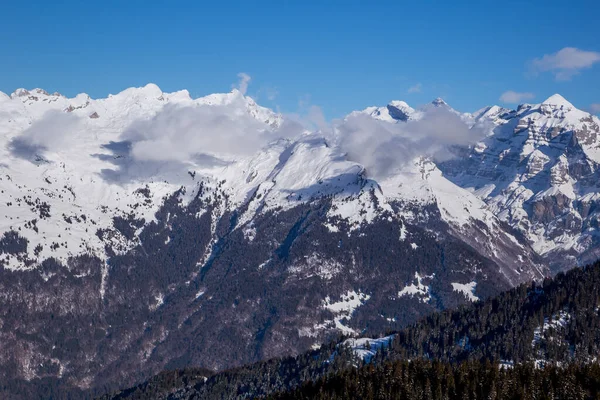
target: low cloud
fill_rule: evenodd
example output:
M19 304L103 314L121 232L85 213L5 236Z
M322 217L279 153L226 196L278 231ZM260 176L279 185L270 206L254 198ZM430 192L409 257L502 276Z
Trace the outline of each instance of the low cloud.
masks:
M247 74L243 72L241 72L237 74L239 80L237 89L244 95L246 94L249 84L252 78Z
M600 53L593 51L587 51L571 47L566 47L553 54L547 54L539 58L532 60L530 65L533 73L536 74L542 72L552 72L556 80L561 81L569 80L574 76L580 73L581 70L590 68L595 64L600 62Z
M499 100L504 103L513 104L518 104L523 102L526 100L531 100L536 96L530 92L524 92L506 91L500 96Z
M242 157L251 156L269 143L282 138L294 139L310 130L315 137L324 137L332 146L336 146L349 159L365 166L368 176L377 179L383 179L418 156L428 156L440 161L453 157L449 149L456 145L463 146L472 144L483 137L482 132L475 128L471 129L457 114L445 108L433 108L425 111L419 120L395 124L377 120L365 114L354 114L342 120L327 121L319 106L305 104L300 113L285 116L283 125L274 129L250 116L245 110L245 104L240 96L239 102L224 106L166 107L151 120L135 122L122 136L122 149L127 149L128 155L119 167L128 173L138 174L160 169L176 171L186 165L221 166Z
M453 157L450 149L454 146L464 146L469 145L484 137L483 130L476 128L471 129L460 117L451 111L444 108L434 108L425 112L420 120L394 124L374 119L364 114L355 114L338 123L334 128L334 141L341 151L347 154L348 159L358 162L364 166L369 177L377 179L385 179L414 159L419 156L431 157L439 161L443 161Z
M304 103L298 114L286 115L280 127L271 126L249 115L247 102L241 95L228 104L183 106L169 103L151 118L133 122L115 142L105 143L101 152L92 156L113 165L99 172L106 180L118 183L149 179L159 176L174 182L178 179L188 179L186 171L199 167L220 167L244 157L251 156L270 143L283 138L294 139L311 130L315 138L324 137L330 145L337 147L349 159L365 166L368 176L382 180L418 156L428 156L441 161L451 157L450 148L457 145L469 145L481 138L480 132L464 123L458 115L443 107L426 109L419 120L395 124L377 120L365 114L354 114L342 120L328 121L318 106ZM52 160L52 153L61 151L86 133L84 121L73 114L55 111L48 113L8 144L13 155L36 162L46 157Z
M302 125L293 120L285 121L278 127L269 126L248 114L246 100L240 96L231 103L224 105L205 105L183 106L168 104L152 118L147 120L139 120L131 124L122 134L119 142L108 143L103 147L118 157L94 155L114 164L116 169L102 171L103 176L112 181L128 181L158 175L169 175L170 179L184 174L188 169L196 167L220 167L241 158L254 154L269 143L282 138L294 138L303 132Z
M415 85L408 88L407 93L411 94L414 93L420 93L422 90L422 84L420 83L415 84Z
M36 121L20 135L12 139L8 145L10 151L15 156L32 161L37 158L45 158L49 153L62 151L65 147L70 146L73 141L77 139L78 133L82 131L81 126L81 119L73 114L53 110L45 113L40 119Z
M164 161L169 160L190 160L201 154L207 154L215 157L227 159L252 154L269 142L280 137L286 131L278 129L274 130L251 116L245 111L245 105L240 98L240 104L233 104L222 106L208 106L204 105L189 107L167 106L153 118L149 120L138 121L128 128L122 136L123 140L132 143L131 153L134 158L138 160Z
M589 108L591 112L591 113L596 114L600 114L600 103L593 103L595 104L591 104Z

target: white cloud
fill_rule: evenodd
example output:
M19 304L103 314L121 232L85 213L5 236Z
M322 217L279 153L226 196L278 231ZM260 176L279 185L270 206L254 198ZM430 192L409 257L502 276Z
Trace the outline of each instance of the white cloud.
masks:
M530 92L524 92L506 91L500 96L499 100L504 103L515 104L521 103L525 100L531 100L536 96Z
M226 160L252 154L271 141L284 136L298 134L299 128L290 132L288 124L279 129L273 129L249 115L245 110L244 99L240 98L229 105L215 106L202 105L187 107L168 105L152 119L135 122L122 134L122 140L131 142L131 154L136 161L173 161L190 162L202 154Z
M591 104L589 108L591 112L592 113L596 114L600 114L600 103L593 103L595 104Z
M547 54L540 58L537 58L531 61L531 68L534 73L545 72L551 71L555 76L555 79L561 81L570 80L573 76L578 74L581 70L589 68L600 61L600 53L593 51L586 51L571 47L566 47L553 54Z
M51 110L45 113L40 119L36 121L20 135L12 139L8 145L13 154L22 158L31 159L37 156L41 156L45 157L48 153L55 152L59 152L64 148L70 145L72 141L77 140L78 133L82 131L81 126L81 119L74 114Z
M411 94L412 93L420 93L422 89L422 84L420 83L418 83L413 86L410 87L407 91L407 93Z
M484 137L483 131L476 128L471 129L461 120L459 116L444 108L432 108L425 112L421 119L404 123L393 124L375 119L365 114L356 114L336 123L333 129L334 134L333 141L348 158L361 164L366 168L368 176L377 179L385 178L418 156L429 156L439 160L452 158L449 148L455 145L469 145Z
M247 74L243 72L241 72L237 74L237 75L239 79L238 86L238 90L244 95L246 94L248 87L250 80L251 82L251 77Z

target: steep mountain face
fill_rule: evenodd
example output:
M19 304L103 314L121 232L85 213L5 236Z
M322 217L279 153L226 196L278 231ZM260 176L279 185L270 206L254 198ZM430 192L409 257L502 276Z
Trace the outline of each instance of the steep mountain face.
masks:
M113 399L155 398L160 399L230 399L250 397L268 397L280 391L282 399L291 397L287 392L301 386L308 389L319 380L331 382L340 377L384 367L393 362L393 367L376 379L368 376L354 377L353 381L360 379L360 388L365 389L364 398L378 393L382 399L398 393L389 388L403 381L409 390L416 385L408 379L408 370L419 370L424 363L434 363L429 373L417 374L432 387L442 371L444 363L461 370L453 380L445 379L443 385L448 385L450 398L457 398L456 387L463 387L467 398L475 393L482 398L494 397L500 390L489 396L481 396L482 376L503 376L515 372L525 378L517 390L513 379L505 385L506 394L501 398L508 398L523 386L525 394L531 394L532 377L535 371L553 371L547 382L540 382L538 389L559 391L561 379L573 371L573 367L580 368L578 384L589 389L598 390L600 342L600 311L597 287L600 283L600 263L578 268L539 283L525 284L497 296L457 310L435 313L417 323L390 335L379 337L350 338L340 342L332 342L298 356L259 362L236 369L215 374L205 379L197 379L198 371L192 369L173 372L168 376L186 377L192 384L184 385L159 375L147 383L103 397ZM331 397L333 393L309 390L304 398ZM562 384L571 389L578 387L573 377ZM356 391L337 392L338 397L352 397ZM584 395L562 394L564 398L587 397ZM477 367L488 370L481 376L476 376ZM471 388L462 381L467 377L473 379ZM398 373L401 362L405 370L403 374ZM377 385L381 385L380 390L367 390ZM386 376L395 378L385 382ZM424 398L442 398L437 395ZM415 397L422 398L423 391Z
M488 136L476 144L466 155L439 165L445 175L459 186L469 189L488 204L488 209L525 236L538 254L545 258L554 271L563 269L574 263L583 264L597 259L599 252L598 221L600 209L598 201L600 193L598 167L600 160L600 119L577 109L560 95L555 95L536 105L523 104L516 110L508 110L497 107L483 109L473 115L474 124L484 126L489 130Z
M397 329L431 312L488 297L517 284L546 276L549 270L530 243L530 233L506 218L482 192L470 190L446 164L436 165L431 158L416 155L387 177L376 180L324 135L307 132L236 91L192 100L187 92L165 93L152 84L97 100L83 94L71 99L37 89L0 96L0 189L4 197L0 207L0 343L0 361L3 381L55 382L59 385L98 390L131 384L163 369L193 365L218 370L257 360L304 351L342 333L347 335ZM383 109L367 109L366 114L386 124L403 124L427 118L429 108L444 109L470 125L488 123L504 126L504 111L460 115L440 100L417 111L398 101ZM476 164L471 156L462 161Z

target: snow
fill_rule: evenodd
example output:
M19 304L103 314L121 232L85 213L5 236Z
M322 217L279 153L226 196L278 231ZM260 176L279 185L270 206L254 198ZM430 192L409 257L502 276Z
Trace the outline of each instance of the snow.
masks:
M346 294L342 295L340 300L335 302L328 296L324 299L323 306L324 308L332 312L335 316L333 321L335 325L335 328L346 334L355 334L356 332L342 323L342 319L351 319L353 312L371 298L370 295L352 290L348 290Z
M403 200L410 203L427 204L435 203L440 210L442 218L448 222L458 227L468 224L475 218L488 224L495 219L487 210L485 203L468 190L459 187L448 180L431 160L421 157L417 157L403 169L393 176L379 183L387 198Z
M83 93L71 98L37 89L19 89L10 96L0 94L0 189L5 200L0 205L0 231L15 230L29 240L29 256L34 265L49 256L64 261L71 256L88 252L106 260L105 245L109 242L119 254L137 245L136 235L130 241L114 230L113 218L130 216L150 222L166 196L183 187L186 193L180 197L185 203L193 198L201 181L210 193L221 189L227 197L211 215L213 233L219 217L226 212L244 205L244 211L238 218L235 229L241 229L247 241L253 241L257 234L252 222L257 214L288 209L324 197L331 199L331 207L323 224L332 233L340 232L339 218L347 222L351 234L361 234L361 227L382 218L401 223L399 240L407 240L405 222L414 223L424 216L405 209L395 213L390 205L392 201L418 207L434 205L456 235L466 240L472 236L471 226L484 226L484 234L518 246L518 240L501 227L500 220L520 228L542 254L554 245L576 249L585 248L585 236L554 235L550 241L547 232L538 226L525 226L522 222L527 215L524 206L534 196L553 196L558 190L574 200L584 194L591 199L598 193L584 193L572 180L541 189L525 183L523 173L517 174L509 197L495 184L472 182L457 184L447 179L431 159L415 156L391 176L378 182L368 178L362 165L352 161L319 134L305 132L298 137L276 139L252 155L227 158L222 164L208 165L193 161L172 171L162 167L144 168L144 175L123 181L109 179L105 173L119 168L114 161L128 156L111 151L107 145L122 142L124 132L135 122L150 120L168 106L213 107L230 105L236 109L235 115L249 115L263 124L266 130L281 126L284 117L260 105L237 90L193 99L186 90L166 94L154 83L143 87L127 89L103 99L94 99ZM491 106L472 114L459 114L440 99L425 107L446 106L470 124L495 124L490 136L475 146L484 153L495 152L510 157L512 149L535 160L551 163L560 158L560 149L547 152L548 139L532 132L557 128L581 129L588 114L578 110L560 96L553 96L543 103L512 112L526 130L514 136L515 123L500 117L509 110ZM11 149L14 139L23 137L38 123L44 124L52 113L74 118L73 129L53 133L58 138L67 138L61 146L52 146L40 154L21 157ZM421 118L424 111L412 109L406 102L396 100L383 107L370 107L362 112L391 123L404 123L390 114L399 110L411 119ZM22 260L8 255L5 266L12 269L26 268ZM50 217L42 218L30 201L48 204ZM593 161L600 152L594 144L583 144L584 151ZM198 265L202 266L211 257L212 241ZM327 267L316 273L327 279L336 273ZM113 232L102 239L95 234L99 229ZM137 190L148 187L149 198L145 199ZM485 250L487 256L502 255L491 248ZM36 245L44 246L38 255L33 255ZM525 253L514 256L528 261ZM482 236L476 239L487 243L489 238ZM589 125L598 122L597 118L584 123ZM419 243L409 243L416 250Z
M479 299L475 294L475 289L477 285L477 283L473 281L465 284L452 282L451 284L453 288L453 292L454 291L460 292L466 296L469 301L474 302L479 300Z
M366 294L352 290L349 290L347 293L341 296L341 300L333 303L329 296L326 297L324 303L324 307L334 313L339 314L341 313L352 314L353 311L360 306L370 298L370 296Z
M398 297L408 296L415 298L424 303L428 303L431 301L430 286L424 284L423 281L426 280L433 279L435 275L426 275L422 276L417 272L415 272L415 276L416 284L414 282L406 286L398 292Z
M161 175L160 169L146 179L126 182L112 181L103 176L103 171L115 170L115 155L104 146L112 142L118 143L123 133L134 121L150 119L167 104L195 105L228 104L238 100L245 112L274 126L281 124L281 116L257 105L252 99L234 91L227 94L216 94L192 100L187 91L164 94L156 84L149 84L140 88L130 88L103 99L92 99L85 93L71 98L37 89L30 90L18 89L10 96L0 96L0 155L3 159L0 169L0 189L5 200L0 205L0 232L15 230L29 241L29 257L38 262L49 257L64 261L71 256L83 253L90 253L105 259L104 244L109 241L119 253L135 246L137 239L127 240L116 231L102 241L96 234L99 229L112 230L113 218L131 216L151 222L164 197L184 186L187 194L181 198L186 202L192 199L198 183L182 168L176 181ZM74 123L71 131L56 133L69 138L62 146L54 146L45 151L40 161L20 157L11 151L12 139L18 138L37 123L44 124L44 129L57 130L47 119L50 111L69 116ZM26 265L10 256L5 267L13 269L23 269ZM49 205L49 216L41 217L35 202ZM213 170L200 177L208 181L214 180L223 171ZM150 196L147 200L136 191L143 186L148 188ZM43 246L41 252L34 256L33 249L39 245ZM88 118L95 113L99 118Z
M534 247L535 252L542 256L583 253L597 242L596 238L584 229L578 230L572 225L559 230L566 213L574 220L583 220L581 226L589 226L590 222L580 215L577 206L579 199L600 192L592 183L597 181L600 159L600 119L578 109L560 95L556 94L538 104L522 105L516 110L499 114L491 108L481 110L473 114L479 125L484 123L489 127L487 136L473 146L473 151L465 165L452 180L461 187L468 188L487 204L488 209L503 221L520 231ZM531 202L547 199L552 203L552 196L563 195L574 201L548 221L539 221L531 217ZM593 174L586 173L588 168Z
M397 119L390 113L390 109L399 111L409 119L415 120L422 117L422 112L416 110L409 106L406 102L398 100L392 100L387 106L381 107L374 107L376 106L368 107L361 111L351 113L350 116L357 114L357 113L366 114L376 119L394 123L403 121Z
M407 230L405 224L403 223L400 228L400 232L399 239L400 241L404 241L406 239L407 235Z
M293 275L300 277L302 279L306 279L315 276L317 276L324 280L330 280L338 275L342 271L343 267L340 263L333 260L328 260L321 255L314 252L313 254L304 256L302 260L289 267L288 272Z
M159 294L155 296L155 304L151 304L149 308L152 311L154 311L164 304L164 294L160 293Z
M574 109L575 107L562 96L559 94L554 94L542 102L541 104L551 105L566 108Z
M392 335L379 338L352 338L344 340L341 345L350 347L355 355L360 359L366 363L369 363L379 350L384 347L389 347L390 343L394 339L395 335Z
M500 360L499 365L499 369L510 369L514 368L514 361L512 360Z
M549 318L544 318L544 322L542 326L539 326L534 329L534 333L532 341L532 347L539 343L544 337L544 333L549 330L552 329L558 330L566 328L571 318L570 314L562 309L559 313Z

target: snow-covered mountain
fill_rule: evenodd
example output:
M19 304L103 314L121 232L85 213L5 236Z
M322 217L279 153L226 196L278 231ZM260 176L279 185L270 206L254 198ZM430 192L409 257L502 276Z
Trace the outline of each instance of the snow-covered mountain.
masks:
M234 227L241 229L252 221L257 212L292 208L319 198L331 197L333 206L327 215L327 219L338 218L350 224L351 230L388 212L400 221L415 221L415 214L404 209L395 212L389 203L400 201L418 207L434 203L440 210L442 219L450 224L457 233L476 220L483 223L493 237L504 236L514 243L519 241L499 227L498 221L477 197L446 180L432 162L417 156L406 169L389 179L378 183L366 177L362 166L347 159L322 136L307 134L294 139L275 139L253 154L214 163L212 154L181 162L177 171L167 162L151 163L146 159L136 160L131 147L148 142L159 147L163 143L146 138L136 142L135 135L127 134L142 121L164 125L158 118L172 106L194 110L222 106L232 107L233 115L245 113L263 125L260 129L275 130L282 125L282 116L260 106L236 90L226 94L216 94L192 100L188 92L164 93L154 84L140 88L131 88L105 99L93 100L83 93L71 99L37 89L30 91L19 89L10 96L2 96L1 150L4 161L1 185L7 202L0 204L2 231L14 231L29 241L30 253L4 254L4 267L12 269L32 268L49 256L65 262L70 256L86 253L106 259L106 245L122 253L137 243L136 234L125 235L114 227L114 221L126 218L142 221L136 232L151 220L165 197L184 187L187 194L182 200L189 201L197 192L198 183L221 188L228 200L219 206L219 213L245 208ZM397 101L382 109L369 108L369 115L385 121L404 121L421 118L423 111L416 111L403 102ZM442 99L436 99L431 106L452 109ZM491 248L481 252L500 261ZM217 114L213 118L232 118L229 114ZM513 276L514 266L504 274ZM482 238L483 245L489 245L489 240ZM324 220L325 225L335 228L331 223Z
M359 112L367 114L375 118L383 121L392 122L403 121L403 122L420 118L420 113L411 107L404 101L391 101L386 107L374 107L376 106L369 107Z
M597 145L598 120L565 103L524 106L515 111L492 107L470 114L456 112L440 98L417 110L400 101L350 114L332 135L309 131L236 91L192 99L187 91L165 93L152 84L95 100L84 94L70 98L36 89L0 95L0 188L4 200L0 205L0 311L1 365L15 365L4 379L58 378L80 387L129 384L169 366L196 365L219 368L300 351L340 333L353 334L397 328L429 312L487 296L520 283L549 275L548 261L554 247L590 255L595 245L595 199L593 191ZM377 154L354 154L340 144L344 133L366 135L372 120L380 134L395 134L408 128L413 137L393 136L391 142L403 155L386 154L384 173L374 174L362 160L379 162ZM419 154L425 140L417 136L441 125L428 120L441 112L452 116L441 124L462 138L458 149L443 131L435 152ZM561 211L568 205L585 220L569 248L556 227L574 222ZM436 162L441 147L461 153L460 158ZM485 132L486 136L473 147L463 147L471 132ZM547 182L540 178L546 165L535 151L552 159ZM517 170L531 175L527 180L514 178Z
M537 253L541 256L556 270L593 261L598 258L600 241L598 236L599 200L600 191L598 169L600 161L600 122L598 118L576 108L560 95L556 94L539 104L523 104L516 110L489 107L473 114L474 123L484 125L489 129L487 137L475 144L466 156L441 164L444 174L461 187L467 188L487 203L488 209L524 235Z
M30 253L26 256L5 254L3 260L4 268L21 269L32 267L49 257L64 261L71 257L85 252L106 259L104 248L107 242L123 251L132 246L136 237L125 238L117 231L107 236L97 235L98 230L112 229L114 218L130 217L150 221L165 196L173 193L183 185L194 189L196 185L185 164L174 172L166 162L158 163L139 162L140 166L118 163L122 159L129 157L130 143L123 139L125 133L138 121L150 121L166 107L231 106L263 123L268 128L278 127L281 122L281 116L257 105L251 98L242 96L238 90L225 94L216 94L192 100L187 91L165 94L156 85L150 84L142 88L131 88L105 99L94 100L84 93L71 98L37 89L31 90L19 89L9 96L0 95L0 149L3 161L1 181L2 193L5 200L0 206L0 230L17 232L29 241Z

